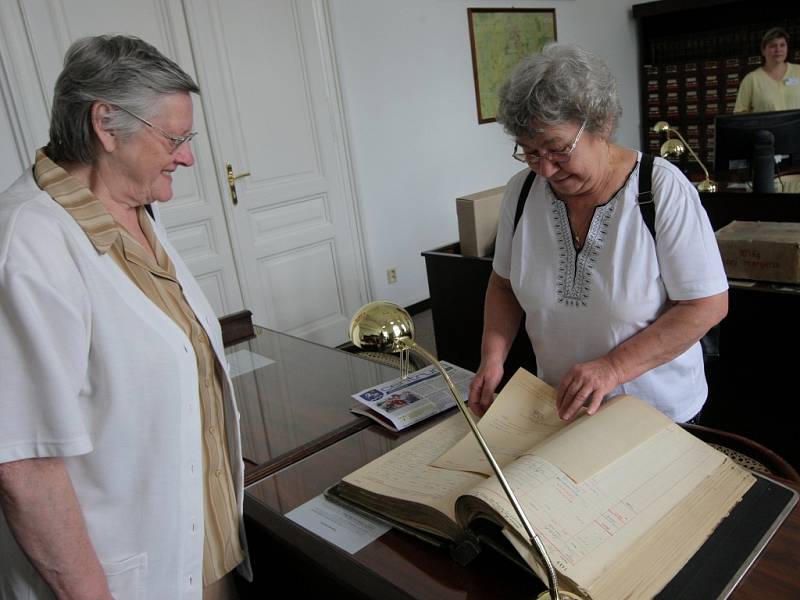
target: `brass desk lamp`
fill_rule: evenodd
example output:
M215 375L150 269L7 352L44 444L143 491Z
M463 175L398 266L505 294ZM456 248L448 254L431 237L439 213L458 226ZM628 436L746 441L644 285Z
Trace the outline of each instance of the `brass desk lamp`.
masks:
M705 179L697 185L698 191L712 193L717 191L716 184L710 179L709 174L705 166L700 160L691 147L676 129L672 127L665 121L659 121L653 126L653 130L657 133L666 133L667 138L660 148L660 156L664 158L678 158L684 154L687 150L695 161L700 165L705 175ZM674 133L679 139L670 138L670 133Z
M542 558L548 578L548 591L540 594L537 599L562 600L566 597L575 598L570 592L563 596L559 595L555 570L541 541L534 531L478 428L450 378L437 359L414 341L414 328L411 316L401 307L388 301L377 301L366 304L357 311L350 324L350 336L353 343L360 348L383 352L401 354L401 376L406 376L408 368L407 363L410 351L416 352L435 366L447 384L456 404L463 415L522 524L529 539L530 545L536 549Z

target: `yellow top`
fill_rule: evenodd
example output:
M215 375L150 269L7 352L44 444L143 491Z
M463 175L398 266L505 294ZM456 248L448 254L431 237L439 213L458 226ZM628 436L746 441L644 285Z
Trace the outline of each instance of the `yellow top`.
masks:
M787 70L782 80L778 81L773 79L760 67L749 73L745 76L740 85L735 106L734 112L759 112L785 110L800 108L800 66L792 63L787 63Z

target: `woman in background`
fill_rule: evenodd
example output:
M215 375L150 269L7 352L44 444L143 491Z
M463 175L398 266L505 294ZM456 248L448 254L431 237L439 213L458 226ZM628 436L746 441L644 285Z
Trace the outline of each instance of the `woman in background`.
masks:
M767 31L761 40L761 52L764 58L764 64L746 75L740 85L735 106L734 112L760 112L786 110L800 108L800 65L787 62L789 36L783 29L776 27Z

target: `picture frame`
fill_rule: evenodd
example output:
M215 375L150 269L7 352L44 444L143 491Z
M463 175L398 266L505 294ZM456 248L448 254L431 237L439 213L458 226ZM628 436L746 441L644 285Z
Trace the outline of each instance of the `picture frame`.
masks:
M545 45L557 40L555 8L467 8L474 80L479 124L495 122L498 103L497 92L512 70L521 59L530 54L541 51Z

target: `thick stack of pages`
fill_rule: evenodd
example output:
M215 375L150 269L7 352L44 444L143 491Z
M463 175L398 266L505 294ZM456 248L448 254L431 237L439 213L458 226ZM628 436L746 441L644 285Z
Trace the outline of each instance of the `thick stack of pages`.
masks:
M566 425L556 415L553 389L522 369L508 383L479 426L532 525L546 547L564 590L594 600L653 597L678 573L754 483L755 478L712 447L695 438L642 400L626 395L612 399L594 416L585 415ZM487 522L494 523L534 572L546 582L539 557L530 548L520 522L460 414L452 416L343 479L333 492L343 499L396 522L456 544L474 534L486 542ZM491 545L509 545L496 539Z

